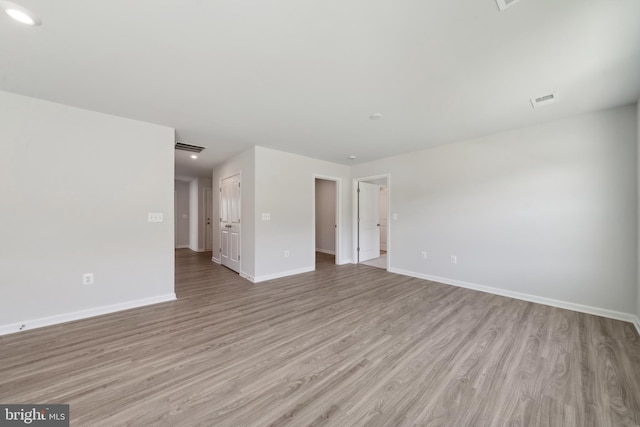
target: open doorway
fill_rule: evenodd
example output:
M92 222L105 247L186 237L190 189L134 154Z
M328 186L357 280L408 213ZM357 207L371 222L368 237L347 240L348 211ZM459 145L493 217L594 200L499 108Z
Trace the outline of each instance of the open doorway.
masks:
M388 270L389 264L389 235L390 231L389 222L389 175L376 176L354 180L354 201L355 207L354 211L355 247L354 259L358 263Z
M316 268L322 265L333 265L339 263L339 249L340 245L339 222L339 201L340 187L338 178L325 177L315 176L314 181L315 240L314 246L316 257Z

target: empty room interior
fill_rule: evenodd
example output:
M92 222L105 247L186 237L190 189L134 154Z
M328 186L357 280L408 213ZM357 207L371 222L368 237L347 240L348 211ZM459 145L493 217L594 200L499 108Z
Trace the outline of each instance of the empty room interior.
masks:
M462 0L457 2L375 1L156 1L1 0L0 21L0 425L46 425L38 418L55 406L72 426L640 426L639 148L640 144L640 0Z

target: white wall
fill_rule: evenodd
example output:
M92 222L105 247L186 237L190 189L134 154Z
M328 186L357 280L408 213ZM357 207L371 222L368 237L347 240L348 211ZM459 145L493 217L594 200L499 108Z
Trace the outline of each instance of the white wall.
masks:
M353 177L391 173L390 202L392 211L398 214L398 220L391 220L391 269L409 274L477 288L484 286L496 291L521 297L534 296L541 302L565 303L575 309L591 310L618 317L636 312L638 211L637 197L637 108L632 105L444 146L353 167ZM458 265L450 262L450 255L458 255ZM421 251L428 251L428 260L421 259Z
M219 224L220 213L219 196L220 180L241 172L241 247L240 274L251 279L255 276L255 147L254 147L230 159L216 167L213 171L212 184L214 189L213 204L214 231L213 236L213 257L215 262L220 262L220 233L215 231L216 224Z
M336 164L260 147L255 147L255 216L256 220L255 237L255 280L260 281L304 271L309 271L315 268L314 188L316 175L339 178L342 194L340 202L342 207L339 225L341 232L338 263L350 262L351 248L350 235L351 231L350 170L348 166ZM270 213L271 221L261 221L261 213ZM284 255L286 249L291 255L286 259Z
M189 246L189 210L190 206L189 201L189 183L183 181L175 180L176 204L177 209L176 222L176 233L175 248L184 248Z
M174 210L173 197L174 129L92 112L0 91L0 218L0 333L16 331L23 323L29 328L174 298ZM163 223L147 223L148 212L163 212ZM83 273L95 273L95 285L82 285Z
M316 251L331 254L335 254L336 238L335 240L336 230L336 182L322 179L316 179L315 184L315 237Z

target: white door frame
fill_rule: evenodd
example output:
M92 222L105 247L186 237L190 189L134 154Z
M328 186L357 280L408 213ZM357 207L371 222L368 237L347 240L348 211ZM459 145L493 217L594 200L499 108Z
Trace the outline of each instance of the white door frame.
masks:
M335 264L339 266L342 262L341 252L341 245L342 241L341 237L342 223L341 214L342 210L341 201L342 197L341 178L317 174L312 175L312 202L313 210L312 208L313 218L312 225L313 229L312 236L312 251L314 262L314 270L315 267L316 237L315 239L316 215L315 216L316 208L315 203L316 197L315 198L316 190L316 179L319 179L336 182L336 209L335 248Z
M353 257L352 262L354 264L358 264L359 260L358 255L358 195L357 191L359 182L368 182L379 179L386 178L387 184L388 198L387 215L388 219L387 236L387 265L386 269L389 270L391 264L392 246L391 234L392 228L391 205L391 194L392 190L390 173L386 173L377 175L353 178L352 185L352 243L353 241L352 250Z
M241 185L242 181L242 171L237 171L239 172L232 173L227 176L220 178L218 188L219 188L218 197L218 224L214 225L219 229L217 231L219 235L219 246L222 245L222 233L220 228L221 214L222 205L221 200L221 194L222 182L227 179L237 175L239 176L240 188L240 223L239 221L240 238L238 244L239 257L238 268L238 273L241 277L245 277L242 272L242 264L243 260L242 256L242 226L244 221L243 217L242 196L242 189ZM219 248L218 256L221 264L222 264L221 246ZM215 251L215 248L212 249Z
M177 205L178 201L177 194L177 190L174 189L174 241L174 248L177 248L178 236L178 209ZM175 189L175 180L174 182L174 187Z
M386 240L388 232L387 232L389 221L387 209L388 205L388 190L386 186L380 186L380 196L381 202L384 198L385 202L385 209L380 211L381 215L380 218L380 222L381 228L384 227L384 232L381 231L380 236L382 239L382 235L384 235L384 249L382 240L381 238L380 244L380 249L385 251L386 254L387 250Z

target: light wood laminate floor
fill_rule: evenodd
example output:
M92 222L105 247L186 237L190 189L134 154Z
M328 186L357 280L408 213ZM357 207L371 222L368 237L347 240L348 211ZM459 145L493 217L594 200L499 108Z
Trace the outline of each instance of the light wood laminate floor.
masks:
M253 285L210 261L210 255L176 250L177 301L0 337L0 403L70 403L72 426L307 426L388 426L411 425L446 426L640 426L640 340L632 324L392 274L380 269L361 265L334 266L329 256L320 254L315 272Z

